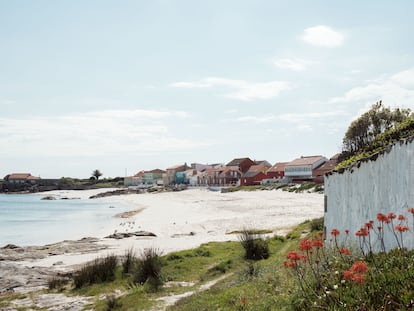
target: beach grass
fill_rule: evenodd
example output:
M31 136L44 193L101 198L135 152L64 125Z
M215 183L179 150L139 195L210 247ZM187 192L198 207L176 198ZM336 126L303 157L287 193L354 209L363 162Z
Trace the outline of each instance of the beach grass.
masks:
M95 284L73 291L73 294L89 296L102 297L95 300L94 310L148 310L164 303L159 299L192 292L191 296L181 299L173 306L168 306L166 310L290 310L289 303L289 291L294 285L293 281L288 278L282 267L287 251L293 249L304 232L309 232L312 224L310 220L294 228L290 234L296 238L287 239L277 236L267 239L269 247L269 258L255 261L245 259L245 251L239 241L213 242L204 244L197 248L171 253L161 257L162 269L162 278L166 285L155 291L150 291L144 286L133 282L133 276L127 276L122 272L122 268L117 269L115 281ZM117 291L122 294L118 297L110 296Z

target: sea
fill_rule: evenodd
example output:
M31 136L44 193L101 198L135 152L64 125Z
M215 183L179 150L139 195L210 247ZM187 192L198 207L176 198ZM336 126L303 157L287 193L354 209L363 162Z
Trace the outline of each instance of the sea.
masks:
M96 237L101 238L114 232L108 232L117 225L121 221L115 215L132 209L124 203L99 199L75 199L65 200L61 199L51 200L41 200L47 194L0 194L0 247L10 244L22 246L49 244L66 240L76 240L85 237Z

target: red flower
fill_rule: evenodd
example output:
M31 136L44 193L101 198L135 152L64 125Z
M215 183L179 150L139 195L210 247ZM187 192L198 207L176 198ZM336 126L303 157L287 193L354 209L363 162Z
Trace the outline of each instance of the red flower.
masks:
M405 221L407 218L403 215L399 215L398 218L399 221Z
M340 233L341 232L337 229L333 229L332 231L331 229L331 235L335 237L339 235Z
M345 231L346 235L349 235L350 232L347 228Z
M317 238L313 239L312 244L314 247L318 248L322 248L324 245L323 241L319 239L315 239Z
M286 254L286 258L290 259L292 261L296 261L300 260L302 256L295 251L289 251L287 255Z
M362 274L357 273L359 274L354 274L353 279L354 283L359 284L359 285L363 284L365 280L365 276L366 275Z
M401 225L397 225L395 228L396 230L400 232L404 232L408 231L408 227L406 226Z
M371 222L367 223L366 222L365 227L368 231L369 230L373 229L373 223Z
M299 249L303 251L308 251L312 249L312 241L308 239L304 239L300 241L299 245Z
M339 251L339 253L346 256L350 256L351 255L351 251L348 249L344 247L342 247Z
M389 213L387 217L390 219L395 219L396 218L396 214L391 212L392 213Z
M296 267L297 265L298 264L294 261L287 261L283 262L283 265L286 267Z
M389 223L390 221L390 220L387 215L380 213L378 213L377 216L377 220L381 222Z
M244 305L247 303L247 298L246 297L242 297L241 300L241 304Z
M352 280L354 275L354 272L351 270L345 270L343 273L343 280Z
M364 237L369 235L369 233L367 229L366 228L362 228L356 232L356 236L361 237L361 236Z
M408 208L408 212L412 214L414 214L414 208Z
M355 273L365 273L368 269L368 267L366 263L364 262L355 262L352 267L351 270Z

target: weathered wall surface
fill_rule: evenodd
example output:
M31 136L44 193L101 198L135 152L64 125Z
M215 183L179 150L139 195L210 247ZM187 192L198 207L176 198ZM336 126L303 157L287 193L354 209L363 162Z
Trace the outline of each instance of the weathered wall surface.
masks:
M397 143L376 158L359 163L353 167L346 169L342 173L337 172L325 177L325 193L326 197L325 224L328 240L331 230L335 228L341 231L341 236L346 229L350 230L350 236L358 242L355 232L360 229L363 225L371 220L375 220L375 227L379 226L375 216L379 213L387 214L392 212L398 215L402 214L408 217L408 222L411 232L404 233L404 246L414 249L413 216L408 213L407 209L414 206L414 142L410 140ZM389 228L385 228L385 242L387 251L397 246L394 234ZM379 240L373 240L374 247L379 248ZM398 224L398 220L394 218L394 226Z

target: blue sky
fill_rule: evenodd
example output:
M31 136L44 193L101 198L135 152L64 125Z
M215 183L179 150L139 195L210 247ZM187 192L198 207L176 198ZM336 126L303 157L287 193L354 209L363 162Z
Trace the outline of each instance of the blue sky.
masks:
M130 175L138 171L167 167L186 162L213 163L228 162L237 156L272 162L289 161L299 156L320 154L329 157L340 151L343 136L350 122L380 99L387 106L414 109L413 1L313 1L165 1L51 1L0 1L0 176L15 172L28 172L44 178L75 177L89 177L93 169L99 169L108 177Z

